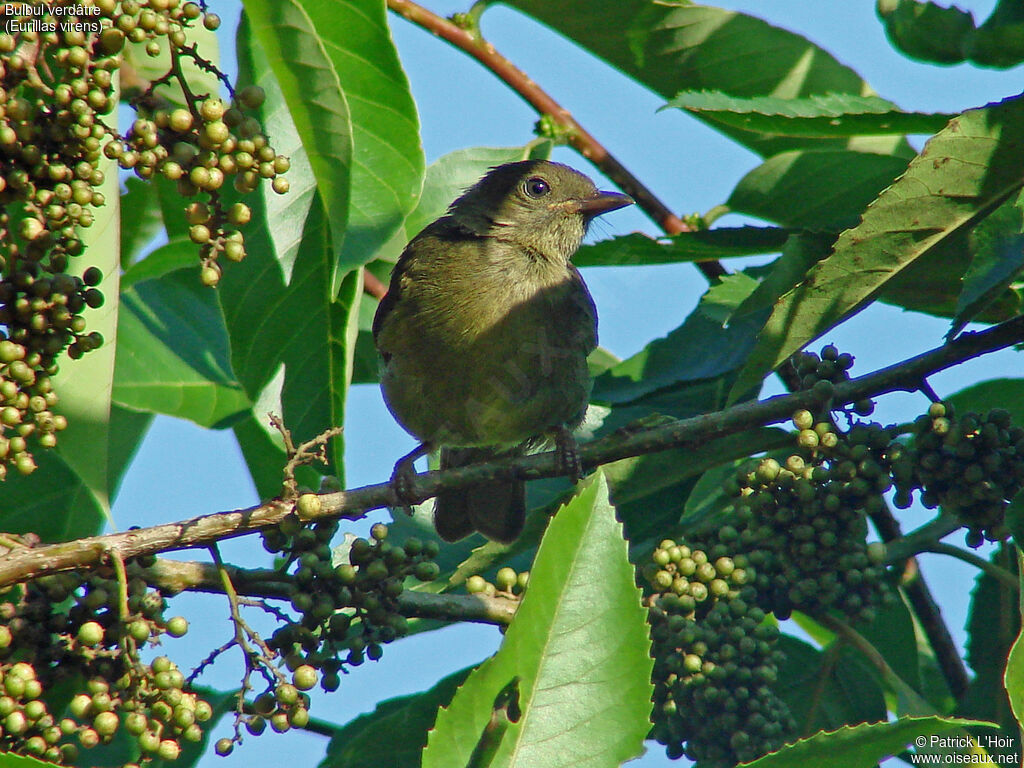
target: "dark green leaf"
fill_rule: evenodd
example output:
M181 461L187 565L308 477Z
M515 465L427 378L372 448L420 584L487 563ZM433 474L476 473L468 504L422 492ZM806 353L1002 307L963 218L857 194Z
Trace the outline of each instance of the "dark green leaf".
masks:
M134 176L130 176L125 179L126 192L121 195L121 208L125 215L121 216L121 268L126 269L142 255L143 248L150 243L163 227L163 222L156 188L153 184L142 180Z
M905 158L853 150L835 149L785 152L771 157L740 180L727 202L731 210L792 227L832 231L838 231L854 225L867 206L898 176L906 170L907 164Z
M1013 67L1024 61L1024 6L1017 0L998 0L994 9L989 17L976 31L970 40L966 50L967 57L977 65L1006 68Z
M664 389L682 384L705 382L717 389L727 388L721 377L738 369L743 363L754 341L754 336L763 319L761 314L744 317L726 327L708 317L700 305L681 326L663 338L653 341L638 353L614 366L595 379L592 400L596 402L622 405Z
M116 497L125 473L147 433L154 417L152 413L140 413L121 407L115 402L111 405L110 424L110 444L108 456L108 476L107 485L112 503Z
M891 278L917 260L930 256L935 248L1019 191L1024 181L1024 100L1017 97L983 109L967 111L931 140L898 181L884 191L866 211L859 225L842 233L832 254L812 268L806 280L778 301L734 387L734 393L747 391L789 356L870 302ZM946 266L934 263L935 270Z
M876 7L890 42L907 56L924 61L947 64L959 63L964 60L963 51L965 44L974 31L973 15L956 7L945 7L933 2L917 0L881 0Z
M531 583L497 654L474 671L456 694L449 707L441 710L423 755L423 768L468 765L476 747L487 743L487 727L501 692L516 689L520 714L490 746L495 754L492 766L579 766L615 768L642 752L642 742L649 728L651 661L647 626L633 572L602 474L599 470L555 517L545 535L531 573Z
M847 723L880 720L885 718L885 703L881 686L859 656L848 651L836 653L835 649L823 652L794 637L782 634L779 646L785 656L779 671L778 693L789 706L801 728L801 734L808 734L823 729L835 729Z
M941 129L955 115L901 111L891 102L876 96L864 96L847 93L831 93L800 98L780 98L773 96L735 97L720 91L683 91L663 106L683 109L710 121L750 131L782 136L799 136L813 138L848 137L868 135L931 134Z
M973 256L970 267L963 277L963 283L951 329L946 335L950 339L958 333L987 306L1003 294L1008 286L1019 276L1024 267L1024 212L1019 199L1005 203L984 219L969 234L970 250Z
M973 411L977 413L984 413L994 408L1004 408L1010 411L1014 422L1019 425L1024 425L1024 378L1014 379L1003 378L979 382L967 387L945 398L954 405L958 412Z
M580 267L597 266L646 265L697 261L755 255L780 251L790 233L781 228L744 226L735 228L721 228L684 233L669 237L652 238L640 233L634 233L582 246L573 258L573 263Z
M772 264L769 272L757 287L733 312L733 316L739 317L755 312L764 312L770 309L781 296L800 283L812 267L828 255L836 239L833 235L808 233L793 234L787 241L780 256Z
M339 729L331 739L326 755L318 768L419 768L423 749L427 742L427 732L433 726L439 707L447 707L457 689L473 669L469 667L443 678L428 691L387 700L379 703L373 712L361 716Z
M169 273L159 278L137 282L123 292L118 329L118 355L113 397L120 406L138 411L160 413L190 420L204 427L225 426L225 422L238 417L251 407L251 403L232 373L229 360L228 338L216 292L200 285L192 268Z

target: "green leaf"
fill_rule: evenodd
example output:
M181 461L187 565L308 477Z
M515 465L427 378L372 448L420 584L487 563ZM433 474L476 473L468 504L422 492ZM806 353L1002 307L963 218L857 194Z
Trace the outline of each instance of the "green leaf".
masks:
M684 90L715 90L738 97L770 96L792 98L828 93L867 94L870 88L854 71L838 62L831 54L800 35L781 29L751 15L680 1L652 3L647 0L508 0L509 4L533 16L617 68L667 100ZM821 144L821 140L773 137L712 122L713 126L764 157L797 147ZM910 153L904 141L895 137L859 138L857 147L873 151ZM835 139L829 146L844 146L847 142Z
M865 723L854 726L846 726L831 732L822 732L783 747L779 750L746 764L751 768L804 768L810 765L827 765L831 768L863 768L874 765L886 757L898 754L917 740L925 747L934 743L933 738L950 731L970 726L987 726L992 724L978 721L933 716L929 717L902 717L892 722Z
M120 406L138 411L160 413L190 420L204 427L225 426L225 422L240 417L252 404L231 372L228 337L216 292L199 284L194 269L181 269L156 278L135 283L122 293L122 304L118 330L118 354L113 398Z
M804 733L825 729L835 729L847 723L880 720L886 717L885 699L877 678L864 664L860 656L847 649L839 652L835 649L823 652L803 641L784 634L779 639L779 648L783 653L783 661L779 668L779 681L774 688L789 707Z
M126 192L121 195L121 209L131 214L121 217L121 268L126 269L141 256L144 249L162 229L163 223L156 187L151 183L142 180L134 176L130 176L125 179Z
M343 423L345 398L350 379L361 289L361 270L352 270L337 286L332 232L337 231L338 217L333 209L328 218L322 193L316 192L303 221L298 250L282 258L270 233L276 224L259 198L249 200L254 215L246 231L247 257L227 269L218 289L230 340L231 367L252 405L252 415L236 433L260 494L271 488L280 491L280 469L285 462L281 436L268 425L268 411L281 415L296 441L308 440L330 427ZM239 38L240 80L262 83L263 52L249 40L242 25ZM325 469L343 481L343 440L339 437L331 442L332 467ZM274 114L278 107L270 92L263 108ZM300 173L293 181L300 189L308 187L308 178ZM279 241L291 250L291 237Z
M658 391L690 383L707 383L720 391L728 387L722 378L740 368L754 342L755 335L762 322L763 314L744 317L724 328L721 323L709 318L702 308L708 294L683 324L663 338L654 340L636 354L609 369L595 379L591 398L593 402L621 405L635 401ZM733 296L737 303L743 300L738 296Z
M154 415L149 413L140 413L121 407L115 401L111 408L108 457L108 476L107 483L112 503L116 497L125 474L151 425Z
M1007 288L1024 271L1024 212L1021 207L1020 197L999 207L969 233L970 249L973 256L970 266L963 278L963 286L957 302L956 314L946 338L951 338L958 333L987 306L1001 296Z
M1024 639L1024 633L1019 633L1009 651L1004 678L1004 686L1007 692L1011 708L1018 725L1024 725Z
M66 489L72 493L86 491L93 496L101 512L109 518L110 500L108 455L111 396L115 365L120 269L120 198L116 163L103 157L100 166L105 179L99 187L107 202L104 206L93 209L94 221L90 227L82 229L80 237L86 251L69 270L79 275L92 265L99 268L104 276L98 287L105 297L103 306L84 312L88 332L100 332L104 341L100 348L91 351L78 360L61 357L59 373L54 377L54 389L60 396L59 411L67 417L68 428L60 434L56 450L61 458L77 477L76 490Z
M870 135L931 134L941 129L955 115L938 113L904 112L888 101L877 96L864 96L848 93L830 93L799 98L778 98L774 96L758 96L742 99L719 91L681 91L661 109L675 107L724 125L765 134L814 138L847 137Z
M348 210L348 229L333 229L338 261L335 285L350 268L367 263L399 228L406 214L414 208L422 185L423 160L416 109L388 31L384 4L370 0L316 0L312 2L249 0L245 4L257 36L266 49L311 162L326 205L333 218L336 210ZM347 115L351 122L351 154L345 153L342 140L329 155L321 144L331 122ZM314 98L309 92L311 82L322 86ZM338 196L342 189L348 189L347 200ZM322 109L330 104L328 115ZM326 167L329 162L341 167Z
M1020 631L1019 595L988 574L979 573L972 591L967 626L966 661L975 674L957 711L959 715L989 720L1001 724L1003 735L1016 737L1020 734L1003 684L1008 653ZM1012 571L1015 567L1015 559L1010 549L1002 548L993 553L992 559L995 563Z
M327 753L319 768L419 768L423 749L427 742L427 732L433 726L439 707L447 706L458 688L474 668L469 667L443 678L429 690L420 693L389 699L378 704L373 712L362 715L336 731L327 748Z
M810 269L829 254L835 241L835 236L808 232L791 235L783 247L781 255L770 265L768 274L762 279L760 283L733 312L733 316L740 317L755 312L764 312L770 309L780 297L802 281Z
M1024 426L1024 379L999 378L977 383L967 387L949 396L945 399L953 404L958 412L972 411L983 414L993 408L1004 408L1009 410L1015 423Z
M245 9L249 24L239 27L238 50L240 79L248 77L251 82L261 82L264 67L272 70L298 135L305 150L324 206L331 211L330 222L333 246L331 280L338 266L350 213L352 160L354 149L354 129L347 97L334 62L325 49L325 42L318 34L313 21L303 4L295 1L246 0ZM300 197L305 193L306 184L302 182L296 192ZM264 107L266 114L274 111L275 105Z
M936 63L949 64L958 63L964 60L963 49L968 38L974 31L973 15L956 7L945 7L933 2L922 2L918 0L879 0L877 10L890 42L908 57Z
M31 757L0 752L0 768L49 768L53 763L41 761L35 758Z
M642 742L649 728L651 659L647 628L633 571L602 473L598 471L550 523L531 572L531 583L497 654L470 675L448 707L441 709L423 756L424 768L468 765L479 747L493 750L492 766L572 766L578 768L618 765L642 752ZM519 716L511 715L500 736L487 726L500 716L500 693L517 692Z
M841 149L784 152L771 157L743 177L730 195L727 204L733 212L743 213L791 227L836 231L853 226L866 207L898 176L907 169L906 159L889 155Z
M580 267L667 264L746 256L777 252L783 247L789 234L784 228L743 226L734 228L720 228L683 233L675 236L654 238L638 233L620 236L581 247L573 258L573 263Z
M806 280L778 300L732 393L744 392L788 357L869 303L895 275L920 259L930 256L935 248L1020 190L1024 177L1024 100L1016 97L982 109L967 111L927 143L921 155L912 162L905 173L871 204L856 227L842 233L831 256L817 263L810 271ZM934 269L943 269L945 265L934 263Z
M988 19L980 27L975 27L974 15L957 7L947 7L934 2L919 0L882 0L878 5L878 11L891 43L909 57L935 63L952 64L969 61L981 66L1007 68L1015 66L1024 60L1024 10L1018 0L999 0Z

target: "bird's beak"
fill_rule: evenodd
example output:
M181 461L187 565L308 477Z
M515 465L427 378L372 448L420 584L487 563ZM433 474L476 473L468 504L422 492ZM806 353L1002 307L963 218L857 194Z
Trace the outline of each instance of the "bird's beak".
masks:
M610 211L634 204L633 198L628 195L615 192L601 191L592 196L572 201L572 208L589 219Z

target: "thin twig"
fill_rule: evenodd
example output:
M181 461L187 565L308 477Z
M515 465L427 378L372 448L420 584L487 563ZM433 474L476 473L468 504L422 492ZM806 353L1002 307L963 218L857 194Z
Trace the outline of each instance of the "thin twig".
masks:
M48 574L99 565L111 548L126 558L209 545L220 540L248 534L281 522L293 510L294 504L277 499L250 508L203 515L184 521L38 547L13 550L0 560L0 587ZM581 465L586 469L627 458L685 446L705 448L721 439L753 428L789 420L796 409L817 409L821 404L815 391L805 391L743 403L725 410L644 428L619 430L580 447ZM320 495L321 511L314 519L361 519L369 510L425 500L444 490L515 478L530 480L559 476L564 470L553 451L416 475L403 499L399 499L389 482ZM830 400L834 407L895 391L917 391L923 377L971 359L1024 341L1024 315L980 332L965 334L944 345L884 369L836 385Z
M549 116L566 136L569 144L597 167L625 192L634 198L641 209L669 235L692 231L691 227L673 212L617 159L562 106L527 75L480 36L477 29L469 30L459 26L410 0L388 0L388 7L407 20L433 33L474 58L491 71L511 88L542 116ZM727 272L718 261L697 262L698 267L709 280L716 281Z
M941 615L941 611L926 582L915 557L911 553L904 561L904 572L901 585L911 607L918 619L935 655L940 670L954 698L960 701L967 692L970 681L966 667L946 624ZM870 516L883 541L889 545L893 542L903 540L902 528L887 504L883 503L880 510ZM932 525L929 529L937 542L944 535L950 525L959 525L958 521L941 516L942 525Z
M1018 592L1020 588L1018 577L1001 567L977 555L950 544L942 542L935 542L922 551L951 556L969 564L981 570L994 578L1013 592Z

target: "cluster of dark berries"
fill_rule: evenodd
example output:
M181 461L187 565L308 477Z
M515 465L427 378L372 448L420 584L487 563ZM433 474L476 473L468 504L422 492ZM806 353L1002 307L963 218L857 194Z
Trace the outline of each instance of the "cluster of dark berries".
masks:
M138 761L143 764L157 758L168 760L178 757L183 742L198 743L204 738L201 724L213 716L211 705L185 689L185 678L170 659L161 655L148 665L141 662L139 652L142 645L156 643L162 634L181 638L189 627L182 617L164 618L165 599L141 578L139 563L127 564L128 583L122 584L111 574L95 573L87 577L72 573L44 577L9 591L0 601L0 746L6 751L34 756L57 764L76 762L80 749L109 743L122 729L134 739ZM58 683L85 686L68 703L67 715L59 720L48 711L42 696Z
M759 605L785 619L795 608L813 615L835 609L856 621L870 621L878 604L894 599L883 566L884 546L867 544L867 516L879 510L884 502L881 495L892 486L887 452L892 441L888 430L877 424L856 424L844 433L829 422L815 422L809 411L794 413L798 450L781 462L773 458L756 459L742 466L726 484L726 491L733 496L734 524L724 526L716 533L721 542L747 554L758 573L756 588Z
M775 646L779 631L757 604L755 588L756 575L744 555L729 557L723 544L704 549L665 540L657 547L644 573L653 592L646 598L655 664L652 677L655 687L652 715L652 737L665 746L671 760L686 756L702 768L726 768L778 749L795 730L795 723L785 703L772 691L781 658Z
M957 415L951 405L939 402L931 405L928 412L914 422L914 442L898 453L893 462L893 474L897 485L896 505L904 509L911 504L913 491L919 491L922 504L929 508L941 507L945 512L956 514L967 528L967 544L977 548L984 540L999 541L1010 535L1004 521L1006 506L1024 486L1024 428L1012 425L1010 413L1003 409L993 409L984 415L968 412Z
M288 572L294 585L290 602L300 618L280 625L266 643L270 649L281 655L292 674L292 684L273 683L256 701L256 714L247 718L246 726L252 734L262 732L268 719L276 731L295 724L296 709L304 709L303 699L292 695L319 685L324 691L334 691L340 686L340 673L347 667L382 658L382 646L408 633L406 618L398 612L398 602L407 578L429 582L438 576L439 568L433 561L439 551L436 543L410 538L400 545L387 542L388 528L384 523L373 526L370 539L356 538L350 544L344 561L336 563L329 542L338 530L338 521L323 521L307 524L292 514L279 525L262 532L264 548L281 556L280 570ZM301 497L297 508L302 512L316 497L311 494ZM231 750L227 743L218 746L218 751Z
M820 355L813 352L802 351L793 355L790 360L799 378L800 389L815 390L821 393L824 399L831 395L834 386L850 379L849 371L855 362L852 354L839 352L838 348L830 344L821 349ZM860 416L868 416L874 411L874 404L870 399L866 398L853 403L852 411Z

